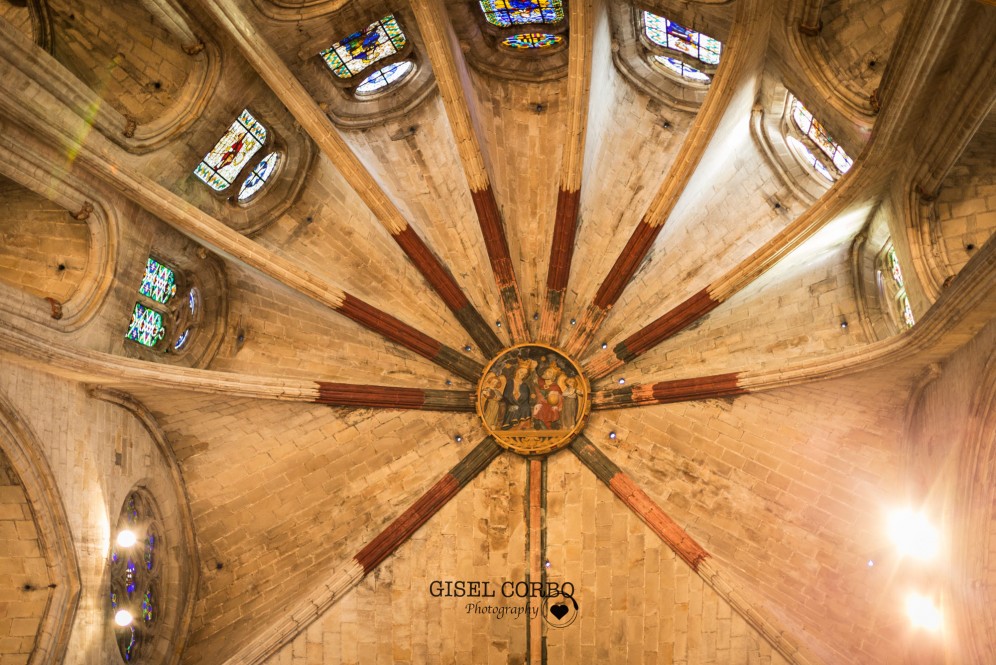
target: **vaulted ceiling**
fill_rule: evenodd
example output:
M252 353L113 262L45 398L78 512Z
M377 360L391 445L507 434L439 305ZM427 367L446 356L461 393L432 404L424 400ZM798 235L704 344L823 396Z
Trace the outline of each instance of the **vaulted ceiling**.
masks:
M910 500L932 506L950 526L996 520L989 475L969 482L981 491L955 500L957 459L919 445L944 424L948 383L982 386L964 401L985 404L996 311L996 124L996 6L974 0L644 0L573 0L566 8L563 46L521 54L499 46L474 2L352 0L0 1L0 350L12 373L0 383L29 421L77 419L100 433L110 401L140 414L154 442L132 468L96 469L96 488L49 452L56 492L69 515L83 582L66 663L108 651L92 634L102 619L105 551L84 538L93 513L114 524L126 488L158 476L179 544L170 628L177 641L155 661L189 663L489 662L888 663L989 662L996 569L968 533L955 540L948 569L911 573L891 551L882 527L886 507ZM547 458L524 458L496 446L473 408L483 367L504 347L528 342L551 345L577 359L591 384L593 411L580 438ZM197 286L204 302L191 343L180 353L151 351L123 339L148 256L160 257ZM391 12L407 32L414 75L365 99L336 84L317 51ZM265 122L282 157L272 181L245 205L212 192L192 171L243 108ZM527 580L571 581L580 611L571 626L480 612L464 599L432 596L432 580ZM723 57L708 86L690 84L656 66L640 21L646 9L723 41ZM799 98L855 161L828 182L792 146L791 98ZM908 580L944 577L952 624L946 641L908 629L902 601ZM894 246L916 324L907 330L882 284L880 256ZM958 440L993 440L990 419L983 423Z

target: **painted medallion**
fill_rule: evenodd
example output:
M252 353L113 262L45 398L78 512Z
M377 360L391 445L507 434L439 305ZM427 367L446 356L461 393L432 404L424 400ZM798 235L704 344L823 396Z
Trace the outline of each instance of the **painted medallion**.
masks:
M501 446L523 455L544 455L567 445L582 428L590 409L589 386L578 366L569 358L553 348L535 344L524 344L506 350L489 364L478 387L477 409L486 429Z

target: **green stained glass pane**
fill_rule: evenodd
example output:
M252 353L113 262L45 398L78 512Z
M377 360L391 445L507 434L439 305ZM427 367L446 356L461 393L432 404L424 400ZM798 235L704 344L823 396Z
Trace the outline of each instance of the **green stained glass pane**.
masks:
M508 37L502 40L503 45L510 48L521 49L538 49L553 46L562 42L563 38L559 35L555 35L542 33L525 33Z
M176 294L175 276L173 270L151 258L148 258L145 272L139 292L144 295L160 303L165 304Z
M204 182L217 191L222 191L231 185L235 180L247 161L260 149L267 139L267 131L247 110L243 110L238 118L210 152L203 159L194 172Z
M337 77L345 79L363 71L373 64L398 52L406 45L406 37L392 14L371 24L361 31L352 33L319 53Z
M151 348L155 346L165 335L163 315L157 311L146 307L136 302L133 312L132 320L127 333L126 338Z

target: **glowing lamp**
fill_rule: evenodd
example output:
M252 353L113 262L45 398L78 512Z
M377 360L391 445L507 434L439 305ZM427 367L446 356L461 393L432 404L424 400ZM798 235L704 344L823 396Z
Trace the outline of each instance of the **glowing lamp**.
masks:
M940 549L940 537L938 532L930 523L924 515L905 509L893 513L889 520L889 535L893 542L902 554L925 560L935 557Z
M115 623L119 626L124 627L128 626L132 623L133 619L131 613L126 610L122 609L117 612L114 617Z
M921 628L931 631L937 631L942 626L942 615L930 598L918 594L912 593L907 597L906 604L906 610L911 622L914 627Z
M137 538L134 532L126 529L118 533L116 541L119 546L123 548L129 548L135 545Z

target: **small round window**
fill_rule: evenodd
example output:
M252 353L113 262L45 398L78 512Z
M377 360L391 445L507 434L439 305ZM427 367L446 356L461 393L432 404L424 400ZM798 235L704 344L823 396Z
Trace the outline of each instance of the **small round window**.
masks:
M371 95L380 92L389 86L400 82L414 71L414 65L410 60L405 60L384 67L376 71L361 82L357 87L355 92L358 96Z
M275 171L280 160L280 153L275 151L269 153L265 158L258 163L250 174L243 183L237 199L241 202L247 201L261 189Z

